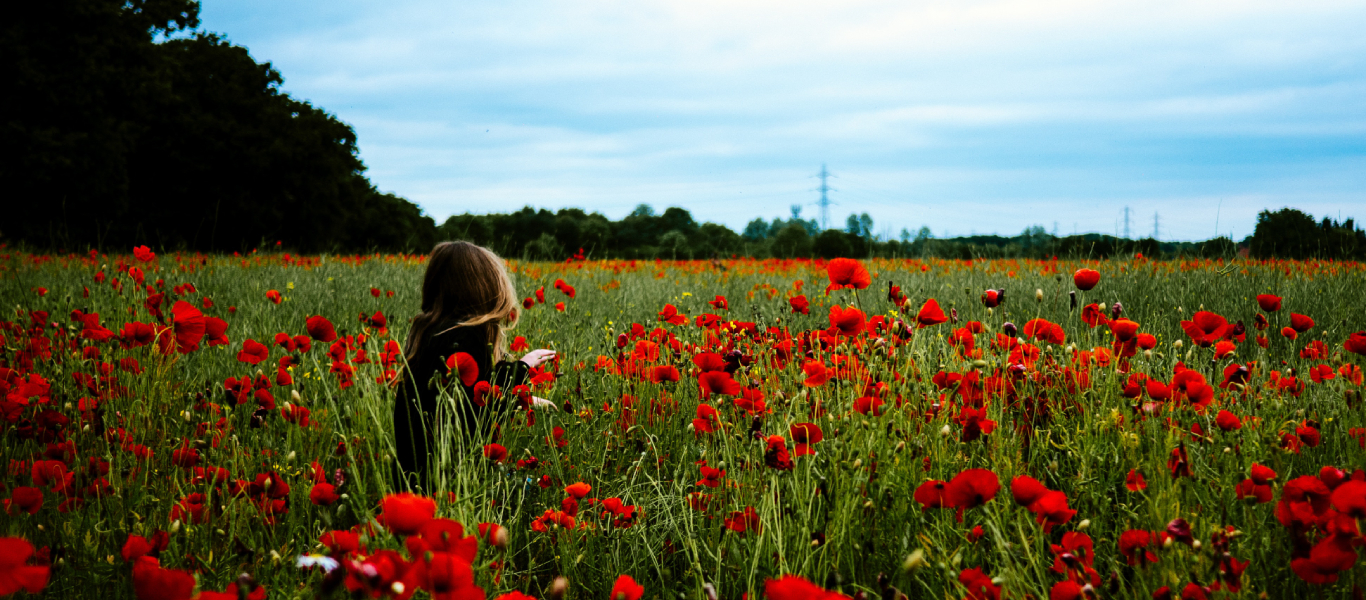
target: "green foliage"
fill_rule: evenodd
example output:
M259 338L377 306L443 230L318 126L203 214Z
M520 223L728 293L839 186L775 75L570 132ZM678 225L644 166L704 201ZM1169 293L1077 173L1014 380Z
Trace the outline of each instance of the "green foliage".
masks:
M327 112L280 92L283 77L268 64L257 63L246 50L212 34L194 33L200 4L190 1L67 0L24 5L7 17L0 40L4 55L14 58L5 75L14 85L4 125L7 158L0 171L18 201L0 230L8 238L47 248L76 248L147 243L158 247L229 251L245 250L281 241L293 250L426 250L435 240L435 223L409 201L377 191L364 176L353 130Z
M1247 241L1252 256L1260 258L1278 257L1299 259L1314 258L1361 260L1366 258L1366 231L1357 228L1352 217L1338 223L1326 216L1319 224L1308 214L1294 208L1283 208L1274 212L1265 209L1259 214L1254 232Z

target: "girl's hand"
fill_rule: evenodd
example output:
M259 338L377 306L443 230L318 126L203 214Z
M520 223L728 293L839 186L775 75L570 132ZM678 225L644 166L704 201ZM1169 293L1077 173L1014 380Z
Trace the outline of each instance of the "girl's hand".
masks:
M534 409L544 409L557 410L557 406L552 402L543 398L532 396L532 403Z
M555 358L556 354L555 350L541 349L537 349L528 353L519 360L525 363L530 367L534 368L538 367L544 363Z

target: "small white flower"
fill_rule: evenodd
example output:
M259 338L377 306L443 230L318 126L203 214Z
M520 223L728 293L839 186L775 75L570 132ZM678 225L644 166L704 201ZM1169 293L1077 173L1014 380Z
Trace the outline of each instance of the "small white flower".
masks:
M339 562L330 557L318 554L308 554L297 557L296 566L300 568L305 568L322 567L325 572L330 572L339 566Z

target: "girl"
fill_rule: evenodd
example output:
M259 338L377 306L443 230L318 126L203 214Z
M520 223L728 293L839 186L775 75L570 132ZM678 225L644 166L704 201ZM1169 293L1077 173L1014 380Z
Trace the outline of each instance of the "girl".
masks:
M515 324L517 297L503 260L486 248L462 241L440 243L432 251L423 281L421 312L415 317L407 342L407 367L394 407L394 437L398 466L396 488L428 487L435 431L445 427L458 427L452 436L466 440L484 440L489 433L491 424L507 408L507 400L491 400L486 403L472 401L485 395L474 390L482 382L497 386L506 393L526 380L528 370L554 358L554 350L533 350L517 361L504 361L505 330ZM457 397L454 417L437 424L437 404L440 387L446 382L463 387L464 397ZM466 386L457 373L447 367L447 359L458 353L468 354L477 366L478 374L475 384ZM552 403L536 397L534 405L554 407Z

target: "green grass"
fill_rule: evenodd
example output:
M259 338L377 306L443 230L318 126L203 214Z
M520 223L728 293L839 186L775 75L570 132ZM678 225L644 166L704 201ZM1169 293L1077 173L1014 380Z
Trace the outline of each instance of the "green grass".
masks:
M504 423L499 441L510 455L504 464L483 459L480 440L453 440L440 462L446 485L438 514L465 524L496 523L509 529L508 549L481 546L475 576L490 598L513 588L543 598L555 577L566 577L571 597L604 598L618 574L631 574L651 596L701 598L708 583L725 599L759 593L765 580L789 572L850 593L882 594L879 577L913 597L964 597L959 572L979 567L1014 597L1044 597L1064 576L1051 571L1054 545L1069 531L1090 535L1101 597L1131 597L1217 581L1219 558L1210 534L1233 526L1229 554L1250 564L1242 576L1242 597L1345 596L1363 580L1358 566L1330 585L1308 585L1291 570L1292 534L1275 519L1276 504L1237 500L1234 489L1255 461L1276 470L1275 500L1286 482L1330 464L1351 473L1366 455L1348 430L1366 425L1360 406L1344 400L1360 387L1343 376L1314 384L1306 373L1313 365L1362 365L1341 343L1366 325L1360 302L1366 270L1358 263L1236 262L871 261L869 288L830 292L823 263L776 261L513 264L519 294L545 286L547 302L524 312L513 334L561 353L554 386L536 391L562 409ZM324 574L295 568L295 556L319 551L322 532L370 524L390 483L392 389L377 382L378 365L361 363L349 389L329 371L328 344L316 343L293 371L294 385L270 388L278 404L292 402L311 410L311 428L286 423L277 411L253 428L254 402L237 407L222 388L225 378L275 374L275 333L302 334L309 315L326 315L343 335L363 332L356 316L380 310L390 318L387 335L371 328L365 346L373 359L388 340L404 341L424 266L420 257L320 257L299 266L278 256L163 256L148 264L127 256L50 257L10 254L0 264L0 296L8 308L2 361L18 368L33 310L43 310L74 339L71 310L99 313L104 326L118 332L125 321L153 322L120 263L138 265L166 291L165 314L176 299L215 303L203 313L225 319L231 344L163 358L149 346L125 350L105 341L97 360L65 347L31 368L52 384L46 405L35 398L0 435L5 491L35 484L17 461L30 461L60 439L74 443L76 482L89 485L88 460L108 460L109 494L83 494L61 513L62 495L47 487L40 512L5 517L0 533L48 547L52 566L49 597L134 597L129 565L118 554L129 534L171 533L161 566L194 571L203 590L222 590L244 572L266 587L271 598L316 596ZM1228 362L1257 362L1246 391L1218 389L1209 411L1166 405L1147 419L1134 410L1141 401L1121 396L1120 360L1090 367L1089 384L1067 389L1074 351L1111 345L1111 332L1082 323L1080 305L1115 302L1159 344L1130 360L1128 369L1169 382L1179 360L1217 385ZM833 379L818 388L803 386L802 357L774 364L774 331L798 338L830 327L828 305L859 306L867 315L909 319L931 297L960 321L920 329L900 343L868 334L817 354L828 365L835 355L855 357L871 380L887 383L885 415L855 413L863 382ZM1037 317L1063 325L1066 344L1038 343L1042 357L1018 385L1014 402L988 397L985 410L997 429L975 441L961 442L956 397L930 381L937 372L993 374L1007 367L1007 354L989 348L1006 321L1021 326ZM770 413L755 421L719 397L720 431L701 435L690 430L700 398L690 356L708 341L706 328L657 321L667 303L692 319L706 312L757 325L758 335L714 331L712 339L754 358L734 379L764 391ZM269 523L258 504L192 478L171 459L186 443L237 480L276 470L290 486L286 511ZM657 363L678 366L681 381L658 383L594 368L601 356L618 360L617 340L634 323L669 331L684 351L663 350ZM923 510L912 496L926 479L946 480L971 467L992 470L1003 486L994 499L977 508ZM566 484L590 483L592 498L618 498L640 511L633 525L617 528L582 501L577 527L535 531L532 521L561 505ZM1075 516L1046 533L1010 495L1010 479L1025 474L1066 495ZM1127 529L1159 531L1178 518L1189 522L1201 549L1178 543L1154 550L1160 563L1127 567L1116 543ZM1179 323L1201 309L1247 324L1247 337L1230 359L1191 344ZM141 375L112 371L127 394L104 401L97 418L78 409L85 392L71 376L131 356L146 369ZM817 422L826 438L787 472L765 466L766 444L750 434L782 435L792 451L791 423ZM309 502L311 461L345 473L344 500L325 508ZM1282 295L1285 309L1272 315L1268 349L1254 343L1255 295ZM968 320L984 323L981 362L962 356L945 340ZM208 496L208 522L172 524L171 507L196 491ZM1282 450L1282 436L1307 420L1317 424L1323 442L1295 453ZM1083 265L1101 270L1101 283L1070 308L1071 273ZM42 440L23 427L46 409L71 419ZM1294 370L1305 385L1299 397L1266 387L1271 370ZM1293 343L1277 334L1293 312L1312 316L1317 324ZM741 534L724 527L727 515L750 507L758 514L760 529ZM269 360L253 367L236 359L246 338L272 346ZM142 461L101 433L118 426L153 455ZM1178 445L1187 449L1192 477L1172 478L1166 461ZM700 487L700 459L727 471L721 488ZM1243 417L1242 430L1223 432L1213 422L1220 408ZM402 549L402 542L375 525L367 547ZM910 313L899 315L885 292L892 281L908 296ZM978 298L987 288L1005 288L1007 303L989 311ZM1315 361L1298 355L1309 340L1324 340L1331 356ZM801 292L811 300L810 315L793 314L787 298ZM1146 476L1147 490L1130 493L1124 483L1131 468ZM635 423L622 427L623 394L637 398ZM122 293L93 279L99 271L123 281ZM693 492L712 495L706 511L689 507ZM557 277L578 289L573 300L553 288ZM564 428L564 449L547 443L555 427ZM198 291L176 298L171 287L191 282ZM218 441L197 426L224 422ZM730 300L726 312L706 305L717 294ZM537 469L517 469L516 460L539 458ZM271 288L285 296L278 306L266 299ZM924 566L904 569L913 553ZM1189 435L1198 422L1206 437Z

